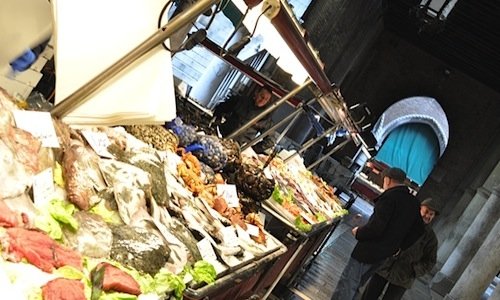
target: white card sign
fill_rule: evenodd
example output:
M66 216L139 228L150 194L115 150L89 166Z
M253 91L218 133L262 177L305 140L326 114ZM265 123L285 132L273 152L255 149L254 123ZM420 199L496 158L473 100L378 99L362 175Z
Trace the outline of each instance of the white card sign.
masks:
M107 148L111 143L109 139L105 133L101 132L95 132L88 130L82 130L81 132L82 134L93 149L99 156L107 158L115 158L112 154L108 152Z
M242 228L238 225L236 228L236 229L238 236L239 237L245 240L251 239L250 238L250 237L249 233Z
M217 195L223 197L226 202L228 206L228 207L233 208L239 207L239 199L237 195L236 185L226 184L217 184Z
M217 259L216 255L211 244L207 238L205 238L200 241L197 244L198 249L203 259L209 262L216 261Z
M13 113L15 122L17 127L26 131L30 133L40 141L43 147L59 148L59 143L52 120L51 116L49 112L30 111L18 110L14 110Z
M50 201L51 201L55 190L53 180L53 173L52 168L49 168L37 174L33 178L33 188L34 202L37 207L42 207L46 205Z
M246 232L252 236L259 236L259 227L256 226L251 224L245 224L247 225L247 229Z
M220 229L223 236L223 243L227 246L231 247L235 247L239 246L239 243L234 227L230 226Z
M258 214L261 221L261 224L264 225L265 225L266 216L263 212L259 212Z

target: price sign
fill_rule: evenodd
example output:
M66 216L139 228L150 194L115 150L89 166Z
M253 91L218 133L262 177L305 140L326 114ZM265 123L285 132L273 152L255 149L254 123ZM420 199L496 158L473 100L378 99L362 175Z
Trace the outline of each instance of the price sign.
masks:
M259 212L258 214L261 221L261 224L264 225L265 225L265 222L266 216L263 212Z
M264 174L266 178L270 179L274 179L273 178L271 170L268 169L270 168L265 168L264 170Z
M211 244L207 238L203 239L197 243L197 247L203 259L209 262L216 261L217 259L216 255Z
M114 158L112 154L108 152L107 148L111 143L109 139L105 133L101 132L95 132L88 130L81 130L82 134L93 149L99 156L107 158Z
M259 236L259 227L256 226L251 224L245 224L247 225L247 229L246 232L251 235L254 236Z
M223 184L217 184L217 195L223 197L229 207L235 208L239 207L239 199L237 195L236 187L235 185Z
M51 116L49 112L28 111L20 110L14 110L13 113L15 122L17 127L26 131L32 134L36 138L40 141L43 147L59 148L59 143L54 127Z
M234 227L230 226L220 229L223 237L223 243L227 246L231 247L235 247L239 246L239 243L238 238L236 235L236 233Z
M51 168L48 168L33 177L33 188L34 202L37 207L42 207L46 205L52 198L54 193L53 172Z
M239 237L243 239L243 240L247 240L251 238L250 237L249 233L242 228L238 225L236 228L236 229L238 236Z

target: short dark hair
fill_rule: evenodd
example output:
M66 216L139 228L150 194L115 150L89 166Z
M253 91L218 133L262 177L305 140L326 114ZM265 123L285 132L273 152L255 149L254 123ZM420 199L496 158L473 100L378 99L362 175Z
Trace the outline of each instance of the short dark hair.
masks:
M402 183L404 182L406 178L406 174L402 169L394 167L393 167L385 169L382 173L382 178L384 177L388 177L400 183Z
M273 91L271 87L267 85L262 85L264 86L259 86L259 89L257 90L265 90L272 94L272 90Z

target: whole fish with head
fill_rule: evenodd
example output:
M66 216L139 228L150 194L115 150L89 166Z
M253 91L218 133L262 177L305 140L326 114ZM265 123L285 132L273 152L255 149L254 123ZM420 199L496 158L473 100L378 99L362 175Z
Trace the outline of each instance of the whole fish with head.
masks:
M76 211L73 216L78 223L78 230L74 231L66 226L62 228L64 236L64 240L65 244L76 250L83 255L95 258L104 258L108 257L111 251L111 247L113 240L113 235L111 230L104 220L98 215L84 211Z
M91 199L99 199L91 196L95 195L98 191L103 190L106 186L99 167L99 157L91 148L87 146L81 141L72 138L70 147L64 154L62 167L63 167L65 178L65 183L69 201L71 202L83 210L87 210L97 203L91 203Z
M169 259L165 267L174 274L181 272L188 261L192 262L194 255L190 249L182 239L178 238L178 233L176 233L171 229L169 225L172 221L165 208L160 207L152 198L149 205L151 209L151 217L143 222L143 226L146 225L154 226L161 234L161 236L169 247L171 251Z
M170 253L170 251L168 247L153 229L149 228L143 228L124 225L118 226L111 226L113 236L113 240L110 257L127 266L130 266L153 276L167 263Z
M146 207L146 198L151 197L151 188L150 175L141 169L129 164L114 160L101 159L99 165L101 171L107 184L112 187L116 202L118 207L118 211L124 223L130 225L145 218L149 217Z
M12 112L17 109L11 96L2 89L0 87L0 138L12 152L16 160L24 167L26 172L31 176L36 174L49 167L52 167L54 162L52 152L50 148L41 147L41 142L30 133L19 128L15 127L14 117Z
M173 234L187 249L189 254L187 258L191 263L193 263L201 259L201 255L197 246L197 241L191 232L177 218L170 216L166 208L158 206L152 198L150 205L151 215L155 222L155 224L159 223L164 225L168 231L164 238L168 239L168 234ZM172 243L176 241L172 239ZM163 234L162 230L159 231ZM174 251L171 246L172 251Z
M161 221L160 217L154 218L148 213L147 202L152 209L152 214L161 210L156 207L158 206L151 193L150 174L135 166L119 161L102 159L100 166L106 181L109 185L113 187L114 194L120 216L125 224L154 231L168 246L171 252L170 258L166 266L170 270L177 272L179 267L182 269L188 260L188 252L187 248L179 239L175 237Z
M217 243L211 235L205 230L204 226L200 225L199 220L195 217L196 213L192 208L184 207L182 210L182 215L188 226L191 230L199 233L203 238L207 238L208 240L220 255L231 256L237 255L242 253L242 249L238 246L228 246L223 240L221 244Z
M152 195L159 205L167 206L168 202L167 183L165 177L165 172L164 165L156 151L150 147L144 148L135 148L124 151L114 144L113 144L108 147L109 152L114 155L117 160L124 162L137 167L149 173L150 175L151 189Z

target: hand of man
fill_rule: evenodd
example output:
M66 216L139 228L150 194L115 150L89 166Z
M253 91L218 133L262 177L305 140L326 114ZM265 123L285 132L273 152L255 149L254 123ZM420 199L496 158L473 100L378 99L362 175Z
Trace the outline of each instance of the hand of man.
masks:
M358 230L358 226L357 226L353 228L352 231L353 236L357 237L356 236L357 230Z

